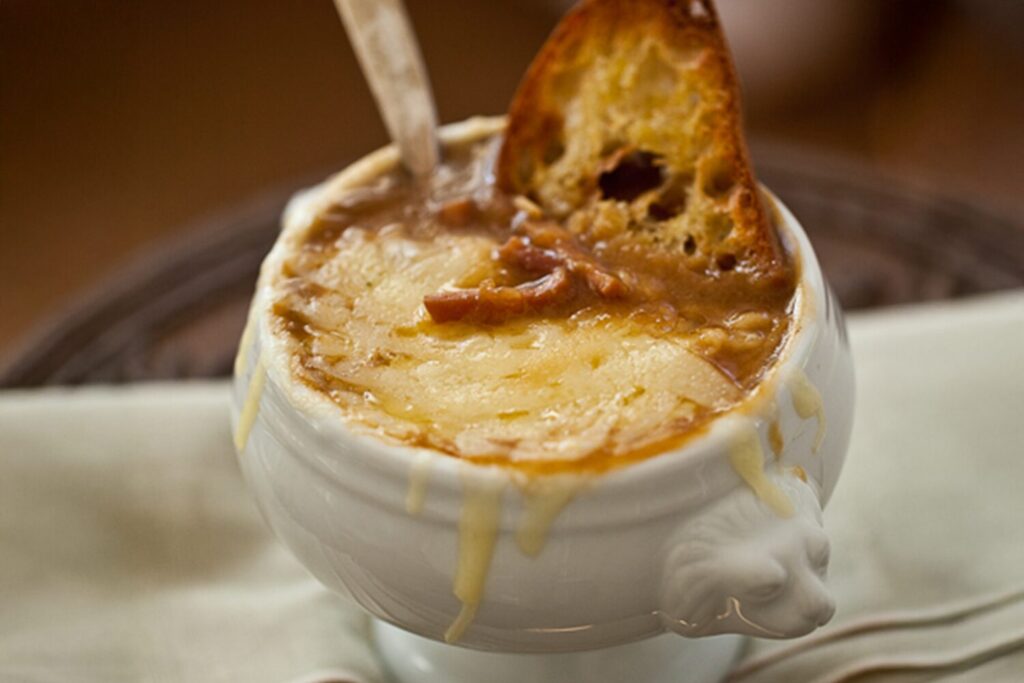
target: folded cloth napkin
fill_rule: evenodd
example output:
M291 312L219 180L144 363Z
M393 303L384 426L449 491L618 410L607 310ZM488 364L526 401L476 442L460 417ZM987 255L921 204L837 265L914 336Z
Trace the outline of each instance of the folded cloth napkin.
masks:
M272 537L245 489L237 467L228 427L228 389L224 383L5 393L0 400L0 681L32 682L281 682L345 681L375 683L383 677L366 638L367 618L323 589Z
M6 393L0 396L0 681L345 681L376 683L384 678L366 639L366 619L322 589L272 538L254 509L238 475L227 427L227 387L220 383ZM809 638L781 643L756 641L732 677L738 682L880 681L904 683L954 673L964 681L1024 681L1022 645L1024 565L1024 293L962 302L872 314L851 320L858 384L857 416L849 460L825 517L834 548L832 583L839 607L833 624Z
M1024 294L1018 292L968 301L894 310L858 316L850 323L858 387L854 430L848 460L824 518L833 548L830 583L837 600L837 614L829 626L801 640L785 642L757 641L729 679L734 683L871 681L908 683L912 681L1024 681Z

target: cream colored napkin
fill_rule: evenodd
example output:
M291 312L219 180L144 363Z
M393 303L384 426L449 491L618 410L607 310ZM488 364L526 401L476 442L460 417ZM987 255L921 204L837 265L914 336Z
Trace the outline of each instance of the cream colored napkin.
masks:
M366 620L327 593L270 537L238 476L228 433L225 384L6 393L0 396L0 681L294 681L345 680L374 683L382 677L365 639ZM958 681L1024 681L1024 655L1012 647L1024 624L1022 602L988 606L1024 585L1024 293L971 301L861 316L851 322L859 388L854 436L847 465L826 515L834 550L832 584L838 599L837 617L825 635L862 623L867 630L829 643L756 643L744 664L748 666L781 648L791 655L736 680L794 682L849 680L867 665L862 681L910 682L953 673ZM968 660L960 669L876 670L880 665L934 662L942 657ZM879 632L877 625L895 620L905 625Z
M116 389L54 390L0 394L0 681L48 682L224 682L347 681L375 683L383 677L366 641L366 618L327 592L273 539L242 484L229 434L225 383L201 385L161 385Z
M772 654L789 656L734 680L738 683L843 681L908 683L912 681L1024 681L1024 294L1018 292L970 301L896 310L858 317L850 323L858 386L855 425L848 460L824 519L834 547L830 583L838 599L835 620L820 632L795 643L756 642L739 672Z

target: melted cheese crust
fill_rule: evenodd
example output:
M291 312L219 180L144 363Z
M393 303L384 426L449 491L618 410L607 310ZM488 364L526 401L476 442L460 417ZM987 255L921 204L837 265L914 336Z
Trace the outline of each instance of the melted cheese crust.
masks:
M425 294L489 277L495 240L479 235L446 233L429 240L415 239L395 226L378 231L347 228L330 258L299 265L304 277L281 282L282 294L275 307L279 331L291 334L293 370L300 379L331 396L351 421L398 442L429 447L466 458L509 461L576 461L597 456L619 456L650 447L694 428L709 416L726 410L743 396L731 379L693 350L700 334L664 333L656 324L631 317L582 312L567 319L532 318L489 327L463 323L434 324L422 307Z

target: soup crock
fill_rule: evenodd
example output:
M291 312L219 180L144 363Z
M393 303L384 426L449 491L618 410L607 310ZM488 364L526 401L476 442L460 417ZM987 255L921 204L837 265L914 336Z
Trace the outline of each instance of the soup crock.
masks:
M851 426L853 398L852 366L842 315L823 277L807 236L791 213L769 192L764 193L787 250L800 264L799 286L793 306L793 328L775 364L754 394L683 446L594 476L554 475L527 480L500 466L483 466L434 452L389 443L349 428L334 403L292 377L286 343L270 331L274 279L318 211L346 191L396 167L397 150L387 146L291 201L280 237L263 264L236 366L233 419L242 470L263 514L279 537L321 582L390 626L379 627L382 640L404 637L404 632L477 650L511 653L561 653L612 647L671 631L690 637L732 633L781 638L801 635L828 621L834 606L824 583L829 551L820 513L839 477ZM491 552L483 552L482 594L468 627L451 630L464 606L452 590L461 551L493 541ZM501 133L503 118L475 118L442 129L443 145ZM492 538L468 521L459 536L464 514L467 520L493 515ZM553 500L545 524L530 510ZM523 538L533 518L532 537Z

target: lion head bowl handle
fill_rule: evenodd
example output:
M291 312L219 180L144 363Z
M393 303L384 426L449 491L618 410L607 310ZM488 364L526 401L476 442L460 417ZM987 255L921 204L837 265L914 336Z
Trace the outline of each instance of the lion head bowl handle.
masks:
M793 503L783 514L760 499L749 487L738 487L685 523L673 536L664 553L659 598L659 612L665 627L689 638L731 633L770 638L789 638L803 635L826 623L834 613L834 602L824 583L829 559L829 542L822 526L822 511L815 485L788 473L769 476L773 484Z

